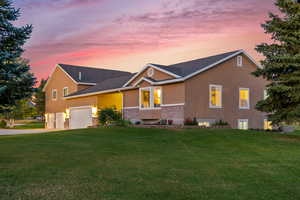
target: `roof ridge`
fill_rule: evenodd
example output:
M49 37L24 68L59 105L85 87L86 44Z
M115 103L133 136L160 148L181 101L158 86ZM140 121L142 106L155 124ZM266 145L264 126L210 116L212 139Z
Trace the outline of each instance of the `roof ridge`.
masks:
M65 64L59 63L58 65L62 67L65 66L77 68L78 67L90 69L97 70L101 70L112 71L125 72L133 74L132 73L132 72L125 71L121 70L109 69L104 68L100 68L88 66L75 65Z
M195 61L203 59L211 58L212 57L219 56L227 54L232 54L236 53L240 51L244 51L241 49L233 51L223 53L217 54L210 56L199 58L187 61L185 61L181 62L168 65L165 65L165 67L171 67L175 65L182 64Z

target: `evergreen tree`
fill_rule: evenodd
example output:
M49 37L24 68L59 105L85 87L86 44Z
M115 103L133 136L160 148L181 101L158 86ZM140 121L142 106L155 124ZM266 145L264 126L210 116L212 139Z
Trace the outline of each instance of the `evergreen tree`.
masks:
M266 23L262 25L266 34L270 34L273 42L270 44L264 43L257 46L256 50L264 55L266 59L261 62L262 68L257 69L253 74L258 77L262 77L269 81L267 88L268 97L264 100L260 101L256 106L258 110L269 113L268 116L272 123L278 125L282 122L289 124L300 120L300 115L300 5L297 0L277 0L275 4L282 13L278 15L271 13L269 14L270 20L266 21Z
M25 43L28 38L29 40L32 30L32 26L28 25L21 27L15 27L12 23L18 19L20 15L20 10L12 7L11 1L7 0L0 0L0 113L6 112L10 112L19 100L26 98L30 98L32 94L33 90L33 86L35 83L35 79L32 73L29 72L30 68L28 62L20 57L24 51L22 47Z
M37 114L43 117L45 113L45 92L43 92L43 89L47 81L47 80L42 79L39 86L36 90L33 102L36 104Z

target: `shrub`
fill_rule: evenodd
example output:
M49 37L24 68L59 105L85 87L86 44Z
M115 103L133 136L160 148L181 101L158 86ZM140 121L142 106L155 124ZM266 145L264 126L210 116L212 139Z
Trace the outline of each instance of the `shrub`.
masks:
M7 122L5 120L1 120L0 123L0 128L6 128L7 126Z
M173 120L168 120L168 125L173 125Z
M184 124L190 126L194 126L198 125L197 119L196 118L190 119L192 118L189 118L185 119L185 120Z
M227 126L230 124L228 122L221 120L217 121L212 125L215 126Z
M122 120L122 113L116 110L117 109L113 107L111 108L105 108L100 110L99 113L99 120L100 124L105 125L114 124L112 123L117 123L117 122Z

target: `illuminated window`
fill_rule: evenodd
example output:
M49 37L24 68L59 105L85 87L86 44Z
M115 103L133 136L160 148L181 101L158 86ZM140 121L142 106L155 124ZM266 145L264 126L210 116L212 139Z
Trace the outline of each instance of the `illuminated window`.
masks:
M162 99L162 95L161 88L159 87L150 87L146 88L141 88L140 91L140 108L143 109L160 108Z
M54 89L52 91L52 98L53 100L57 100L57 91L58 90Z
M238 129L244 130L248 130L248 119L239 119L238 122Z
M247 88L240 88L239 91L239 108L242 109L249 109L250 107L250 102L249 98L250 94L249 93L249 89Z
M266 89L264 91L264 99L265 101L268 97L268 93Z
M208 122L200 122L199 121L198 126L203 127L210 127L210 123Z
M237 56L237 65L238 67L242 67L243 65L243 57L241 56Z
M63 90L63 97L69 96L68 95L68 87L64 87Z
M161 88L154 88L154 107L160 107L161 103Z
M218 85L211 85L209 86L210 88L210 108L221 108L222 106L222 86Z
M150 106L150 95L151 91L150 88L146 88L148 89L141 89L141 108L149 108Z
M264 130L272 130L273 129L272 124L272 122L267 120L266 118L264 121Z

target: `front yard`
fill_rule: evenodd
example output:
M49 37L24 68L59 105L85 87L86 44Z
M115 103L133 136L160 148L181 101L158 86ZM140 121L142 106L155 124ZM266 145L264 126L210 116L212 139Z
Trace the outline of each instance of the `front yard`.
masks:
M97 129L91 129L21 136L0 136L0 200L12 199L45 200L61 199L66 200L72 199L123 200L167 200L232 199L236 200L243 199L267 200L300 199L300 136L259 133L249 131L196 129L177 131L134 128L101 128Z

